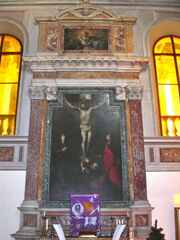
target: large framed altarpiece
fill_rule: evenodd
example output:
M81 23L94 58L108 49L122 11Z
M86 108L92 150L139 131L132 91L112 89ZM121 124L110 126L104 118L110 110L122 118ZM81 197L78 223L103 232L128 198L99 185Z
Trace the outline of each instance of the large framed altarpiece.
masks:
M43 184L43 194L42 198L46 205L55 206L66 206L70 199L70 194L99 194L102 205L106 206L113 204L114 206L127 205L129 198L129 165L127 155L127 144L126 121L125 101L117 101L114 97L114 89L65 89L61 88L58 93L58 101L48 101L47 112L45 142L45 152Z

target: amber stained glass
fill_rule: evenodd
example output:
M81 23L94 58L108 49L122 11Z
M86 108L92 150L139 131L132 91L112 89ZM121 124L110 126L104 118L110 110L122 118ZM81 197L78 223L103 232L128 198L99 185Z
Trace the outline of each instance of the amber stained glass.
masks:
M2 52L21 52L21 45L18 40L11 36L5 36L4 39L3 45Z
M2 55L1 59L0 70L0 82L3 83L17 83L19 79L20 64L21 56L19 55Z
M0 84L0 102L4 104L0 104L0 115L15 115L16 111L17 92L18 86L18 85L16 84Z
M169 116L180 115L180 105L179 92L178 85L159 85L158 87L160 99L160 107L161 115L165 115Z
M162 39L157 42L154 49L154 53L173 53L173 49L171 39L170 37L166 37Z
M174 40L175 50L176 54L180 54L180 38L174 37L173 40Z
M156 65L157 75L158 84L177 84L177 78L176 71L175 67L174 58L173 56L155 56Z
M180 38L172 36L169 36L159 40L156 44L154 49L155 59L156 72L157 76L157 85L159 98L160 112L161 127L163 136L180 136L180 91L179 93L180 85L180 56L176 55L180 53Z
M7 35L0 35L0 41L2 52L1 51L0 62L0 116L0 135L13 135L15 130L16 114L17 105L18 91L19 79L20 69L22 50L20 42L15 38L11 36Z

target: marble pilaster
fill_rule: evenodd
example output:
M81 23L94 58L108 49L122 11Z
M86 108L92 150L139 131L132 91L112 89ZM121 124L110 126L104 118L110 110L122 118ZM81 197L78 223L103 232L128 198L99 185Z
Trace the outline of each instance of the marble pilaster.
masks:
M25 200L37 200L38 184L39 160L40 158L40 153L41 141L38 141L41 139L42 129L43 105L43 99L45 95L44 92L44 88L36 88L32 87L30 88L31 92L31 112L30 117L29 138L28 152L27 165L26 185L25 192Z
M130 125L132 149L131 148L132 152L133 174L133 190L134 200L137 201L147 200L146 178L145 163L144 149L143 128L142 121L141 100L143 92L143 91L142 87L131 87L127 88L127 96L129 100L130 121Z
M38 239L40 235L39 219L40 217L39 208L38 195L39 179L41 175L40 172L40 164L42 143L41 138L42 140L42 135L44 130L43 125L45 98L45 87L30 87L31 105L30 119L29 134L28 145L27 168L26 178L25 195L25 199L19 208L20 212L20 229L14 234L11 236L17 240L32 239L30 240Z

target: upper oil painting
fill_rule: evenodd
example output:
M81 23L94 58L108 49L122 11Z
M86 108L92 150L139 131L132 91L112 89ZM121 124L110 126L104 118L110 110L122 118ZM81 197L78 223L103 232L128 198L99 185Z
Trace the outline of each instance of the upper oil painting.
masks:
M64 47L63 47L65 52L88 52L86 51L93 52L105 52L103 53L109 52L109 38L110 34L109 31L110 31L108 27L74 27L69 28L64 28Z

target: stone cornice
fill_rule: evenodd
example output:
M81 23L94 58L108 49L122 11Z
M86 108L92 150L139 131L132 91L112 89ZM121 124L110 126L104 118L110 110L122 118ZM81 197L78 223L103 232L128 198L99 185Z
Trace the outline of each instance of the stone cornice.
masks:
M132 2L132 0L121 1L119 4L119 0L114 0L113 2L109 2L109 0L103 0L99 4L99 0L94 0L93 2L94 4L102 6L107 7L111 6L111 8L116 8L120 5L122 7L127 7L129 8L134 7L137 9L138 7L141 8L143 7L147 9L147 7L156 8L157 10L157 7L165 9L172 7L175 11L179 11L178 8L180 5L177 1L170 2L167 0L160 0L155 2L149 1L151 2L147 2L147 0L135 1ZM68 2L64 0L54 0L50 1L46 0L45 1L35 0L29 1L31 0L25 0L23 1L21 0L15 1L16 0L8 1L3 0L5 1L0 1L0 4L1 8L4 7L9 9L10 7L12 8L15 6L26 8L29 7L28 10L30 9L34 9L38 6L49 6L53 7L54 5L57 9L57 6L61 6L65 7L70 6L73 4L77 4L79 2L75 0L69 0Z
M39 56L27 57L23 57L23 61L25 66L30 68L32 72L48 72L71 71L108 71L113 72L111 71L122 72L136 72L138 73L143 70L147 67L149 61L149 57L135 57L131 56L107 55L102 56L84 55L74 55L68 56L64 55L54 56L46 55L48 56Z

